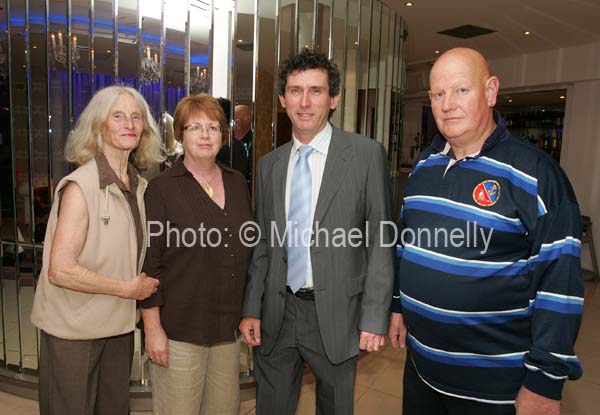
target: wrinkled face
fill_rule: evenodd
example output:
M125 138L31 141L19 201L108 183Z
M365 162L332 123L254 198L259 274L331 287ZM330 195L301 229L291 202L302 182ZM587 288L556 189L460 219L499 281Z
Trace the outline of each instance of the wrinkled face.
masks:
M102 128L102 134L105 145L118 150L132 150L138 147L145 125L143 120L142 111L134 98L128 94L121 94L110 108L109 114Z
M330 97L327 72L322 69L309 69L302 71L294 72L287 76L286 88L284 96L279 96L281 104L285 109L292 123L294 135L301 141L306 143L313 139L325 126L329 116L330 109L335 109L338 103L340 96Z
M186 156L190 156L193 159L207 159L214 160L222 147L222 134L221 127L218 121L214 119L210 119L204 114L200 114L191 116L184 125L183 138L183 145Z
M433 115L439 130L448 141L451 146L468 146L479 141L488 128L492 114L492 108L496 102L497 86L494 82L495 77L486 78L477 65L458 57L447 57L443 61L437 62L430 74L430 97Z

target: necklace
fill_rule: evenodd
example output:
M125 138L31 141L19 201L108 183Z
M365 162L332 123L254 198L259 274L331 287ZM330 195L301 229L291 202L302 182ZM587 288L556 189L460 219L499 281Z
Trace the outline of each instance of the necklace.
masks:
M217 166L215 174L214 172L208 181L199 175L201 174L195 173L198 177L200 184L203 189L212 200L214 194L214 190L211 186L210 183L212 182L219 172L219 168Z

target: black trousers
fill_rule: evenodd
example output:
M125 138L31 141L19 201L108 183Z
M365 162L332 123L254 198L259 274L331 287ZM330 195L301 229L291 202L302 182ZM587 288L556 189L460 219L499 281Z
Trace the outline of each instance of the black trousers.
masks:
M129 415L129 382L134 344L133 333L113 337L90 340L68 340L55 337L40 330L39 396L40 415Z
M403 405L403 415L513 415L516 413L514 405L510 404L490 404L464 399L456 398L437 392L425 383L421 379L416 370L411 357L407 354L404 372Z

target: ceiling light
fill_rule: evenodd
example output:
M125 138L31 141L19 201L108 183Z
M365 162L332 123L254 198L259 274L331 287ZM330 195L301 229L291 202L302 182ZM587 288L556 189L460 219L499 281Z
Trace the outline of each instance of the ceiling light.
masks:
M562 95L558 98L563 99L565 99L565 97L566 96Z
M439 50L434 50L436 51L433 53L438 54L441 52Z
M238 43L243 43L243 39L238 39Z
M532 33L529 31L524 31L523 34L525 35L529 35Z
M111 50L106 50L107 53L111 53Z
M411 7L415 4L412 2L406 2L405 5L407 7Z
M35 45L34 44L33 49L37 49L37 46Z
M511 103L514 101L512 99L508 99L508 102Z
M360 43L357 41L355 41L354 44L357 45Z

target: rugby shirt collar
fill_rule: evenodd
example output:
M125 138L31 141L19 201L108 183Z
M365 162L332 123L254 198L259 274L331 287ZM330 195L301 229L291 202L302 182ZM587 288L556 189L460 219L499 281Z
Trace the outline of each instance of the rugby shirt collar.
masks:
M494 110L493 113L493 117L496 124L496 128L486 140L478 156L482 156L494 147L505 140L510 136L510 132L506 129L505 120L500 114L500 113ZM447 141L443 135L438 132L434 138L431 146L437 153L441 153L451 158L455 158L452 149L446 149Z

